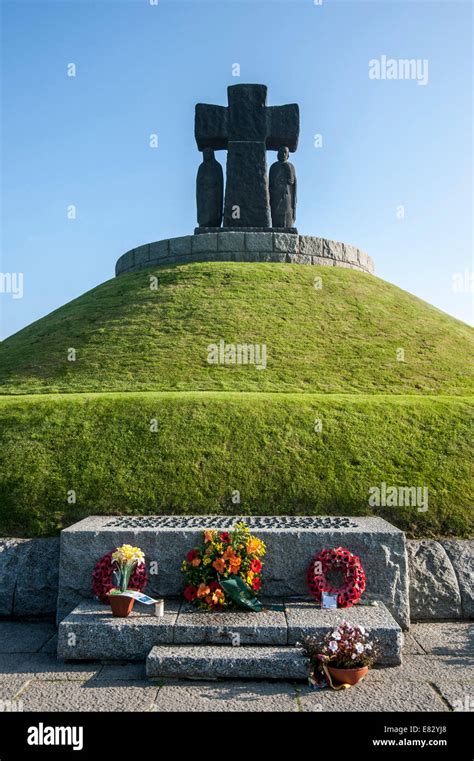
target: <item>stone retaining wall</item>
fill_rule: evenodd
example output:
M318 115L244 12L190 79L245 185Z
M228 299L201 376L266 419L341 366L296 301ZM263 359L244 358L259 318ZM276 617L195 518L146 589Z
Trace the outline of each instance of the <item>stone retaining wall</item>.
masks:
M407 540L409 566L411 620L474 619L474 540ZM0 617L53 616L56 612L58 588L59 551L59 538L45 539L10 539L0 539Z
M412 621L448 619L474 619L474 540L412 540L407 542L410 582L410 608Z
M54 616L56 612L58 588L59 566L59 537L54 538L34 539L0 538L0 617Z
M154 266L210 261L274 262L344 267L370 273L374 273L374 263L368 255L351 245L321 238L284 233L238 232L221 232L191 235L163 240L140 246L123 254L116 263L116 275L129 273Z

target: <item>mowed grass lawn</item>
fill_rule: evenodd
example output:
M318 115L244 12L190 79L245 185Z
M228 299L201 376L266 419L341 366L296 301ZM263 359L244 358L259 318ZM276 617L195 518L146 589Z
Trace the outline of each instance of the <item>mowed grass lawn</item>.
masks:
M468 536L472 528L472 451L473 329L377 277L348 269L284 264L213 262L157 268L113 278L0 343L0 484L0 534L24 536L54 535L64 526L92 513L365 514L381 515L413 536ZM208 346L221 340L228 344L266 345L266 368L260 371L253 365L209 365ZM428 487L429 509L421 513L416 506L368 506L368 489L384 483L390 486ZM240 492L240 505L232 502L233 493Z
M0 398L0 527L2 535L47 536L89 514L179 514L183 513L380 515L414 536L468 536L472 530L472 400L458 396L289 394L221 392L121 393L50 395ZM368 489L384 482L388 485L428 487L429 505L425 513L415 507L368 507ZM232 493L240 492L241 505L232 503ZM72 489L76 495L76 504L67 503Z
M282 264L220 262L157 268L115 278L97 287L0 343L0 393L10 394L103 391L168 390L270 391L274 392L428 394L464 395L473 393L474 330L410 294L374 276L349 269ZM262 372L251 366L208 365L208 346L222 339L227 343L266 344L267 368ZM156 290L150 289L150 276L159 278ZM70 348L76 351L76 361L68 361Z

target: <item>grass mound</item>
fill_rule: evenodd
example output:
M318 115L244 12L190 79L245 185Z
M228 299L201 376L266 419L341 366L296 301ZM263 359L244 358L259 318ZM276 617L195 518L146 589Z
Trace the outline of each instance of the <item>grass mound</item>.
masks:
M9 394L73 392L199 390L340 393L436 394L459 395L473 393L472 365L469 373L466 359L474 354L473 329L390 284L359 271L337 268L252 263L198 263L139 272L110 280L20 331L0 344L0 392ZM222 339L227 343L266 344L267 366L263 372L252 365L208 365L208 346ZM152 275L159 277L156 291L149 288ZM76 361L68 361L68 349L76 349ZM321 288L315 288L315 277L321 278Z
M469 423L469 402L461 398L434 397L193 392L189 393L129 393L3 398L0 402L0 524L7 535L46 536L90 514L299 514L380 515L414 536L468 536L472 526L472 446ZM428 488L428 509L419 512L418 506L369 507L369 488L385 483L389 486L419 486ZM240 504L232 502L236 492L240 492ZM67 502L73 490L76 502Z
M364 273L340 268L227 262L190 264L144 271L110 280L0 343L0 531L4 535L47 536L89 514L177 514L184 513L381 515L413 536L468 536L472 529L472 444L468 434L471 416L473 330L396 287ZM222 340L227 344L266 345L266 367L208 364L208 346ZM428 488L428 508L420 511L416 505L369 505L369 488L383 485ZM153 276L158 278L156 289L149 287ZM74 348L76 361L67 361Z

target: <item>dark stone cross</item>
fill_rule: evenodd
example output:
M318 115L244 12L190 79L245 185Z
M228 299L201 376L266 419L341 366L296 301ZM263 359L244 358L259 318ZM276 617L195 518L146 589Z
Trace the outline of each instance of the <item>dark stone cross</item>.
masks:
M299 133L299 108L297 104L270 107L266 105L268 88L264 85L252 84L241 84L228 87L228 107L197 103L195 111L195 136L198 149L227 150L226 185L224 211L224 228L271 228L271 220L267 174L266 150L278 150L284 145L293 153L297 148Z

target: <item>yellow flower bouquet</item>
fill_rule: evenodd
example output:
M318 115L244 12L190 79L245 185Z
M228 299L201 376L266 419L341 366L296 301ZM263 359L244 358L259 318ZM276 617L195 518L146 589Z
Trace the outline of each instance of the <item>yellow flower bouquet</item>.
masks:
M127 591L131 575L138 564L143 564L145 559L143 551L139 548L124 544L112 553L112 560L115 564L116 568L114 574L116 581L116 588L110 591L110 594L119 594Z

